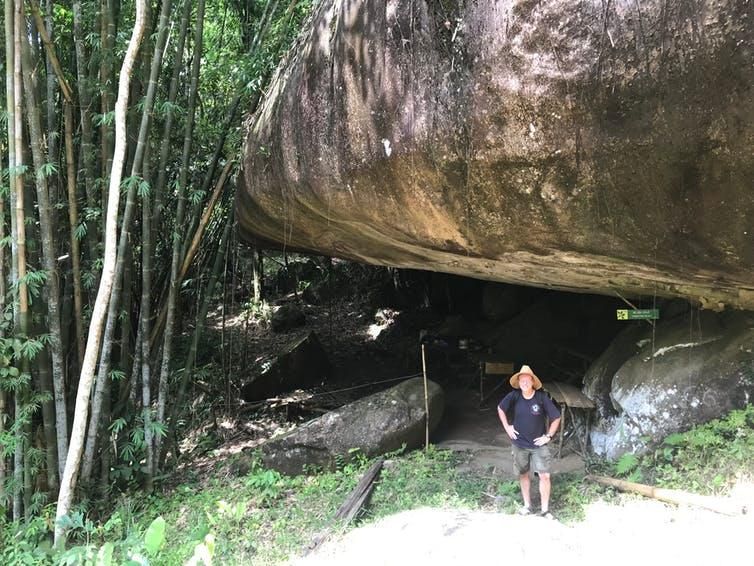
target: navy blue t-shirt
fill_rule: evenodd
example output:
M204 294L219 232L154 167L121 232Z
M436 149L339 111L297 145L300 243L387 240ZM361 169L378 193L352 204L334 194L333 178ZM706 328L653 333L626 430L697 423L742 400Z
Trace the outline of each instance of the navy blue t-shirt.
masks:
M517 446L523 448L537 448L533 440L545 434L547 425L546 418L550 421L560 417L560 411L548 395L538 389L531 399L524 398L520 390L514 390L503 398L498 407L505 412L509 423L518 431L518 438L511 442Z

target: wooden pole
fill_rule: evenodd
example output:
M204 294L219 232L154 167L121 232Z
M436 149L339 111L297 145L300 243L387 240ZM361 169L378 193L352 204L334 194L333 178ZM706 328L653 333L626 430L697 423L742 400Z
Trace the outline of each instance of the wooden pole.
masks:
M480 362L479 388L480 394L480 405L482 404L484 400L483 383L485 375L485 362Z
M426 368L425 343L421 345L422 361L422 368L424 389L425 407L425 450L427 450L429 446L429 416L428 393L428 384Z
M561 455L564 438L564 431L566 424L566 419L567 413L569 409L568 405L564 401L564 405L562 413L562 420L560 424L558 454L558 458L561 458Z

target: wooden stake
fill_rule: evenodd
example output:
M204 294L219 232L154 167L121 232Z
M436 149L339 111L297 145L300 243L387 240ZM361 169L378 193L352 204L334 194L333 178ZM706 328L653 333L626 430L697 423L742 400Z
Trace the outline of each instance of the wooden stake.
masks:
M425 343L421 345L422 361L422 368L424 389L425 405L425 450L427 450L429 446L429 416L428 393L428 384L426 368Z

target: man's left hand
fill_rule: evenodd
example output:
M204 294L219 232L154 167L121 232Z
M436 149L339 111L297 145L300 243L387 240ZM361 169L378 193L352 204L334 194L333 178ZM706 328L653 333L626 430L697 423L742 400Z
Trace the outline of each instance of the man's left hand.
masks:
M534 444L537 446L543 446L550 442L551 438L545 435L539 437L534 440Z

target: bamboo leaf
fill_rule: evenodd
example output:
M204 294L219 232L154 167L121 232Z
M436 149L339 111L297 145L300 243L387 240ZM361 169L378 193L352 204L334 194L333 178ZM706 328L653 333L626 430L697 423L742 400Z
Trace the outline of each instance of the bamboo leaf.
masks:
M52 163L46 163L41 166L37 172L37 177L40 179L52 176L58 172L58 169L56 165Z
M12 167L7 170L10 178L12 178L23 175L28 171L28 165L17 165Z

